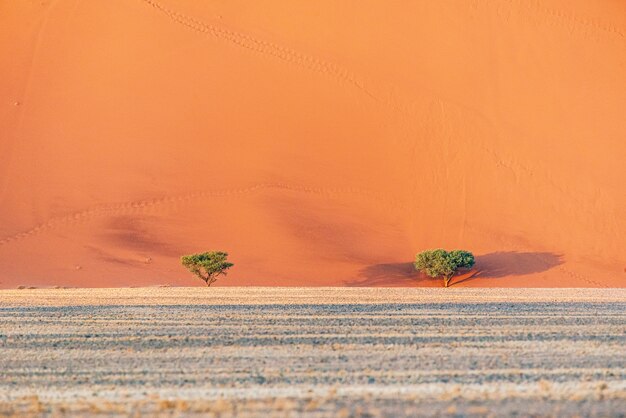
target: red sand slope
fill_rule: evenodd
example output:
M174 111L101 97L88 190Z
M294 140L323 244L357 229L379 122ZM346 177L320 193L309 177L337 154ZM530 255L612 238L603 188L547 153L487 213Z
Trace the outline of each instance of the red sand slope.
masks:
M117 286L167 283L183 285L199 284L179 266L179 255L213 248L229 251L236 266L220 285L441 285L415 276L409 263L417 250L434 247L465 248L477 253L479 273L458 286L625 286L626 257L626 3L620 0L499 1L495 0L405 2L120 0L0 1L0 288L21 285Z

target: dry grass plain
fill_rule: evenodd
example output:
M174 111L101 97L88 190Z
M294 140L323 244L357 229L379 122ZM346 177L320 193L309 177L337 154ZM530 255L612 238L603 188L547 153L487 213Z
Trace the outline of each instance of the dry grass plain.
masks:
M434 416L623 416L626 412L626 289L506 289L256 288L137 288L133 289L33 289L0 291L0 416L213 416L217 417Z

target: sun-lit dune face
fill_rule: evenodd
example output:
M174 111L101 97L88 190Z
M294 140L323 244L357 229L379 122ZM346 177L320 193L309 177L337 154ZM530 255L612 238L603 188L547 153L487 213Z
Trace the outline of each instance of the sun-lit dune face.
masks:
M216 2L157 0L90 2L58 1L0 3L0 286L41 285L117 286L161 283L197 284L179 264L180 255L212 249L228 251L236 267L216 284L307 285L442 285L415 274L409 264L417 251L428 248L464 248L476 253L478 272L459 286L623 286L626 242L626 141L626 5L620 1L553 1L534 3L501 1L339 2Z

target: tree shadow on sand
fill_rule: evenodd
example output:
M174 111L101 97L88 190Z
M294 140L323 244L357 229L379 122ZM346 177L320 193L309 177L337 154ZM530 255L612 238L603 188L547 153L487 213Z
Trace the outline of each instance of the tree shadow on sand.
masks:
M421 274L415 270L413 263L409 262L403 263L386 263L370 265L362 269L359 274L360 278L345 283L346 286L353 287L399 286L415 286L416 281L423 278Z
M451 286L467 282L474 279L485 278L489 279L532 274L546 271L563 263L562 256L557 254L546 252L524 252L508 251L506 252L495 252L477 256L475 267L469 271L462 271L452 279ZM369 265L362 269L359 274L360 278L344 283L349 287L375 287L379 286L400 287L415 287L419 281L438 281L415 270L412 262L404 263L385 263Z
M548 252L527 252L507 251L505 252L495 252L482 255L476 257L476 263L474 268L477 273L465 279L454 282L457 284L465 282L472 279L487 278L500 278L508 276L519 276L540 273L551 269L563 263L563 259L562 255Z

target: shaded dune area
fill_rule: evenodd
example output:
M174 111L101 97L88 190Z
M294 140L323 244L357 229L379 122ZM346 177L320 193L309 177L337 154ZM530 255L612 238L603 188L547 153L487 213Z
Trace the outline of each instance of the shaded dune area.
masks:
M552 0L544 2L491 1L333 2L119 0L91 3L87 1L0 2L0 247L0 286L87 286L200 285L180 267L180 255L211 249L228 251L235 266L217 285L304 286L441 286L440 282L415 273L410 262L417 251L429 248L464 248L476 254L476 269L453 278L453 286L522 287L623 287L626 282L626 194L624 186L626 83L626 4L616 1Z

